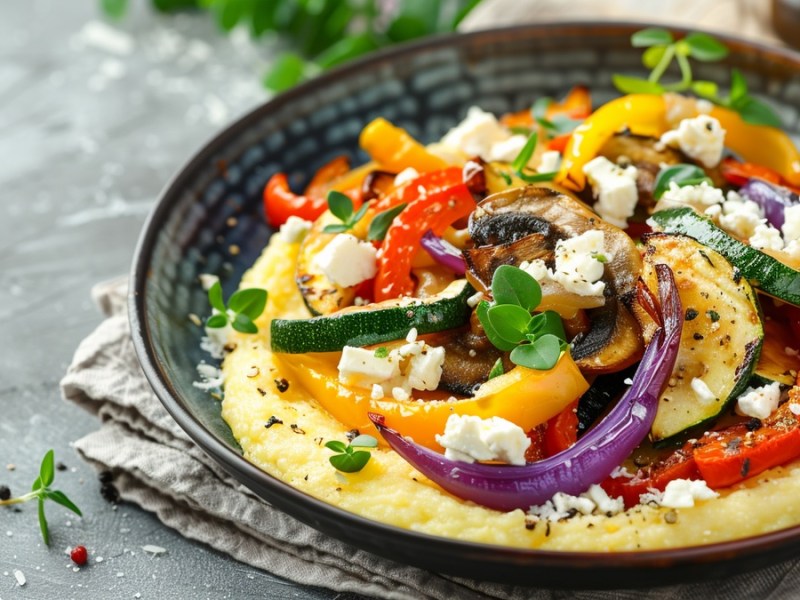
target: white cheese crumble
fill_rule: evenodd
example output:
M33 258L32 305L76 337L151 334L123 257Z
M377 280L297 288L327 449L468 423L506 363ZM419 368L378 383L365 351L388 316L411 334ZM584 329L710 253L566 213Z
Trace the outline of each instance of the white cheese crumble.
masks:
M704 480L675 479L669 482L663 492L653 489L640 496L640 504L654 504L668 508L692 508L697 500L704 501L719 497L718 493L708 487Z
M578 513L583 515L600 514L611 516L624 511L624 503L621 497L611 499L601 486L594 484L588 490L579 496L574 496L561 492L556 493L553 498L541 505L531 507L528 514L536 521L542 520L553 522L569 518Z
M796 403L790 403L788 406L789 411L793 414L797 416L800 416L800 404Z
M519 266L540 282L548 279L561 285L566 291L583 296L602 296L606 284L600 280L604 273L604 263L613 259L613 255L604 249L605 233L600 230L590 230L576 237L558 241L555 250L555 268L551 271L540 258L529 263L524 262Z
M638 194L636 182L638 171L633 165L623 169L603 156L598 156L584 165L583 170L592 186L594 196L597 200L594 209L603 219L612 224L622 228L627 227L627 218L633 215L638 201Z
M756 226L753 234L749 240L751 246L758 249L766 249L780 251L784 249L784 241L779 231L767 223L763 223Z
M377 251L373 245L367 242L361 242L354 236L350 234L337 234L314 259L316 265L333 283L347 287L356 285L375 276L377 272L376 259Z
M725 130L721 126L718 120L707 115L700 115L696 117L684 119L680 122L678 128L664 133L660 139L661 143L670 146L679 148L686 155L697 160L705 166L709 168L715 167L720 162L724 147Z
M202 362L195 366L201 381L194 381L192 385L197 388L206 391L218 390L222 388L224 381L224 374L217 366Z
M747 388L741 396L737 399L736 408L736 412L741 415L761 419L766 419L777 409L780 402L781 394L780 385L777 381L770 384L755 388Z
M796 240L800 240L800 204L796 205L788 206L784 208L784 223L781 229L783 234L784 240L788 243Z
M447 147L458 150L469 156L478 156L487 161L493 161L512 162L523 148L527 140L525 136L512 134L510 130L498 122L497 118L491 113L484 111L478 107L474 106L468 110L466 118L459 124L448 132L441 140L441 144Z
M700 378L693 378L691 382L691 387L700 402L704 404L710 404L716 400L716 396L710 389L706 383Z
M728 192L726 201L721 204L721 212L718 218L720 226L725 230L742 239L748 240L755 232L756 227L760 224L764 223L764 216L762 210L758 204L743 197L734 191Z
M412 389L423 390L434 390L438 387L445 357L445 349L441 347L433 347L417 339L417 330L412 328L406 339L406 343L390 351L383 357L376 356L374 350L349 346L344 346L338 366L340 382L344 384L369 389L371 398L376 400L388 396L401 401L410 399Z
M312 223L295 215L290 215L287 220L280 228L280 235L284 242L289 244L294 243L298 243L302 241L310 230Z
M711 207L721 204L724 200L722 190L711 185L706 182L696 185L679 186L676 182L672 181L667 189L659 200L656 210L682 206L690 206L699 211L704 211Z
M542 153L539 164L536 168L538 172L545 173L558 171L561 160L561 154L557 151L553 150L549 150Z
M444 433L436 436L436 441L445 448L445 457L451 460L457 460L471 463L477 461L499 461L516 465L526 465L525 452L532 442L522 428L515 424L499 417L484 419L476 416L451 414L448 419Z
M395 176L394 183L395 187L399 187L419 177L419 172L412 167L407 167Z

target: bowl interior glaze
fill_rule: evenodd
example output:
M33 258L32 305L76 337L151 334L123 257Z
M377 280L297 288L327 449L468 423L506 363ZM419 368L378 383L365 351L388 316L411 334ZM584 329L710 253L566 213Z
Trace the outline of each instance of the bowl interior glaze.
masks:
M276 171L288 172L293 189L301 189L311 173L336 155L347 154L357 166L368 158L357 146L359 132L373 117L384 116L426 143L435 140L463 118L473 104L498 114L527 107L537 96L562 96L574 83L589 85L595 106L619 95L610 84L613 72L644 76L639 50L630 48L628 36L642 25L564 23L496 30L430 40L378 54L328 74L275 98L234 123L203 147L168 184L144 228L136 253L131 283L130 313L134 344L148 380L165 406L186 432L230 473L268 501L310 525L354 545L402 562L452 574L512 583L575 587L629 587L719 576L769 564L789 556L800 547L800 527L733 542L676 550L618 554L566 553L515 550L430 537L363 519L314 499L269 476L245 461L221 416L218 402L192 385L199 361L212 362L199 345L202 331L186 316L208 314L207 298L198 281L199 273L219 274L226 297L235 290L240 276L259 254L271 233L262 216L261 193L265 182ZM698 65L695 77L727 85L731 66L744 72L751 89L777 109L790 132L797 134L800 99L800 59L793 53L726 38L732 53L724 63Z

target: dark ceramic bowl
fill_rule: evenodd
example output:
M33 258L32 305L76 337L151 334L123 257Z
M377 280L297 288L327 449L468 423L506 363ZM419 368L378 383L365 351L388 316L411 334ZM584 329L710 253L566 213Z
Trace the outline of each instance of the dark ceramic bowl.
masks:
M350 514L307 495L266 474L245 460L220 414L219 403L193 386L196 363L208 357L199 349L200 330L187 319L187 313L206 314L209 308L197 274L214 273L221 275L226 296L234 290L243 271L254 261L271 233L263 218L261 199L262 186L275 171L287 171L295 188L301 188L311 172L337 154L348 154L356 165L367 160L356 144L361 127L377 116L385 116L425 142L435 140L463 118L468 107L475 104L496 113L521 109L541 95L560 96L576 83L589 84L596 105L619 95L610 85L612 72L641 74L640 51L631 49L628 36L641 26L614 24L549 24L439 38L381 53L317 78L259 107L223 131L196 154L170 182L145 226L136 254L131 284L130 310L134 344L145 373L162 403L186 432L228 472L266 500L300 520L338 539L397 561L455 575L529 585L586 588L648 586L729 575L791 558L800 550L800 526L738 541L682 549L611 554L531 551L455 541L399 529ZM727 38L731 54L726 64L698 65L696 77L727 85L731 66L741 69L753 89L777 107L790 129L796 130L800 103L800 55Z

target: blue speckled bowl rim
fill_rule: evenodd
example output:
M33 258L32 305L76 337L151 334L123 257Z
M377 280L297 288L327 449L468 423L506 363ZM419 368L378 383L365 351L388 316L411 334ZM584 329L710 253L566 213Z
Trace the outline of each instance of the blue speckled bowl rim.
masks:
M156 395L183 430L228 472L272 504L304 522L340 540L397 561L453 575L508 583L576 589L649 587L733 575L794 557L800 548L800 526L731 541L674 549L606 553L531 550L454 540L411 531L364 518L317 499L264 472L228 447L186 409L158 362L145 310L145 289L159 232L188 181L216 152L271 112L330 85L343 75L367 72L383 64L439 47L474 46L527 35L549 37L576 30L595 36L625 36L647 25L641 23L564 21L477 31L465 34L438 36L384 50L331 71L278 96L247 113L208 141L170 180L147 219L134 254L128 305L133 344L145 374ZM800 70L800 53L732 36L713 33L737 52L753 52ZM688 32L685 28L661 25L677 32Z

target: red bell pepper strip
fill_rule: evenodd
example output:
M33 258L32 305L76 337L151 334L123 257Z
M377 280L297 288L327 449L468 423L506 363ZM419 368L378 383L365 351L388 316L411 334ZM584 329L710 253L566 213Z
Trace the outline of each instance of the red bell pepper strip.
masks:
M272 227L277 227L283 224L293 215L311 221L316 220L327 208L327 198L323 196L317 196L310 194L298 195L292 192L289 186L287 177L285 173L277 173L269 179L264 189L263 198L265 214L268 222ZM358 209L362 203L360 195L357 191L350 190L345 193L353 200L354 209Z
M400 204L408 204L417 199L421 195L420 188L424 189L426 194L430 195L455 186L463 182L463 173L460 167L450 167L444 169L428 172L401 186L376 202L372 208L375 214L382 212Z
M466 185L461 183L437 192L422 195L416 190L417 197L393 221L387 232L381 249L378 255L378 270L375 286L375 298L377 302L414 293L414 282L411 277L411 265L414 254L419 250L421 238L427 230L431 230L437 235L441 236L447 227L459 219L468 216L475 207L475 202Z
M545 431L546 431L547 424L543 423L529 430L526 435L530 439L531 443L525 452L525 459L527 463L534 463L547 457L544 445Z
M622 497L626 508L638 505L640 496L652 489L663 491L669 482L676 479L685 479L700 480L701 476L697 468L693 455L693 445L688 443L682 448L677 450L664 459L639 471L631 478L623 476L614 478L608 477L600 484L611 498Z
M548 421L544 436L544 447L546 456L552 456L561 452L572 446L577 440L577 435L578 419L577 412L578 400L575 400L560 413Z
M695 450L694 457L701 475L711 488L721 488L729 486L756 475L769 468L784 464L800 456L800 420L789 408L791 400L782 406L759 426L753 427L746 423L733 426L721 431L708 433L700 440L701 446Z
M726 180L731 183L738 186L743 186L750 178L758 178L773 183L783 185L784 180L780 173L766 167L752 163L740 162L730 156L721 161L720 166L721 173Z

